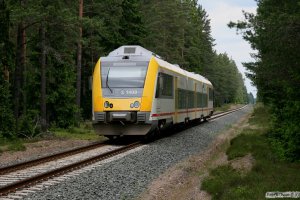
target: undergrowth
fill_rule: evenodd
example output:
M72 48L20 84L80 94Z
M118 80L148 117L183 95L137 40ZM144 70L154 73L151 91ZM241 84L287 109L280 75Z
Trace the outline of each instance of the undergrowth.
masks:
M251 171L244 175L240 172L232 168L230 164L221 166L211 170L209 176L202 182L202 188L211 194L214 199L265 199L266 192L275 191L300 191L300 175L299 171L300 167L300 163L293 163L280 160L271 145L267 135L270 130L269 117L268 110L262 106L257 106L249 122L249 127L245 128L241 134L235 138L231 140L230 146L226 152L229 160L244 156L250 153L255 159L254 165Z
M41 135L37 135L34 137L19 138L15 137L5 138L7 137L0 137L0 154L7 151L13 152L16 151L22 151L26 150L26 143L32 143L37 142L43 140L47 140L52 139L50 140L61 139L86 140L100 140L104 138L103 136L100 136L95 133L91 124L91 122L84 122L86 123L82 123L79 127L72 127L68 129L55 128L51 128L49 132L46 136Z
M24 141L22 139L16 138L7 139L7 138L0 137L0 154L6 151L22 151L26 150L26 146L24 145Z
M54 133L55 137L67 139L71 139L88 140L98 140L105 137L100 136L95 133L91 124L92 123L85 123L83 124L82 124L78 127L72 127L68 129L63 129L55 128L51 130Z

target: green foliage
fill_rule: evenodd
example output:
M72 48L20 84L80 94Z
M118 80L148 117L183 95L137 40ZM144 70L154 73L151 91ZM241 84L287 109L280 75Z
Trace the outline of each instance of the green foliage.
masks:
M14 135L14 120L12 111L10 106L11 106L10 102L11 102L9 87L9 85L7 82L0 79L0 123L0 136L11 137Z
M9 78L9 70L11 69L12 57L12 46L9 40L9 24L10 18L9 11L7 8L5 1L0 1L0 59L0 137L4 137L3 136L11 138L14 134L14 128L15 122L13 117L12 106L11 102L12 102L10 87Z
M214 107L215 111L219 111L223 112L224 111L228 111L230 108L231 104L223 104L223 105L219 107L215 107L215 109Z
M271 112L269 107L262 105L264 104L259 103L255 105L254 111L249 121L249 124L257 126L265 131L262 132L265 133L269 131L271 125L270 124L271 116Z
M156 1L151 1L143 0L142 7L143 19L147 33L146 37L142 41L143 46L151 50L161 56L166 60L170 62L179 64L182 68L200 73L204 70L204 67L211 66L213 54L212 45L213 40L210 34L210 22L204 9L198 5L196 1L191 1L187 0L183 1L174 0Z
M80 126L78 127L69 127L68 129L64 129L56 128L51 131L53 131L55 136L60 138L69 139L89 140L93 140L98 141L104 139L104 137L98 135L94 132L93 128L90 123L85 122L85 123L80 124Z
M271 115L270 117L269 109L261 104L257 104L251 117L249 120L249 124L253 126L253 128L248 128L244 129L242 134L231 140L231 146L226 152L229 160L239 157L243 157L249 153L252 153L256 157L262 158L269 156L262 153L266 152L270 152L270 147L266 145L268 143L268 139L266 136L270 131L270 121ZM259 129L259 133L258 130L256 130Z
M36 110L28 110L26 114L24 114L20 117L19 124L19 130L17 130L17 133L20 138L24 138L31 139L37 136L41 133L41 129L39 121L38 111Z
M268 136L270 137L271 143L282 160L283 159L293 161L300 160L300 116L299 118L300 110L300 101L289 101L284 103L283 107L272 107L273 115L273 127L272 132L270 132Z
M300 90L300 76L299 65L300 55L298 52L300 48L300 6L299 2L291 0L286 1L282 0L277 1L259 0L258 3L257 15L245 13L246 22L233 23L232 21L228 26L235 27L242 32L245 40L249 41L252 46L258 53L254 56L257 62L247 63L244 65L250 72L248 76L258 88L258 97L264 103L269 105L273 114L273 133L269 135L272 140L272 144L276 146L278 154L282 159L295 160L299 160L299 139L300 141L299 130L300 112L299 108Z
M145 35L146 34L144 25L142 21L141 13L140 8L140 0L123 0L121 7L123 12L122 13L122 17L120 20L120 26L121 24L120 31L121 36L122 35L123 39L122 44L135 45L141 45L141 41L142 39Z
M15 140L9 145L7 150L10 151L25 151L26 149L26 148L21 140Z
M236 195L240 196L244 195L247 196L247 188L239 186L241 185L242 179L239 173L231 167L229 166L221 166L212 170L210 173L210 177L204 180L202 184L202 188L211 194L213 194L213 199L230 199L231 193L238 194ZM226 195L230 197L222 198L222 197ZM234 189L232 191L232 188L236 188Z
M0 6L0 29L5 31L0 31L0 74L5 68L10 72L11 80L6 82L1 73L0 78L0 113L0 134L7 137L14 136L31 138L39 135L43 123L43 130L52 126L67 129L79 123L75 116L80 110L82 120L91 118L91 93L88 88L89 84L89 78L98 59L121 45L132 44L141 45L160 55L169 62L179 64L182 68L199 73L209 78L215 84L217 105L221 105L225 102L238 103L245 102L244 96L245 92L242 77L238 72L234 62L225 55L217 55L213 50L214 40L211 35L210 20L205 10L194 0L167 0L163 1L153 0L85 0L83 7L83 18L79 20L78 13L79 4L73 1L45 0L2 0ZM80 39L82 46L81 107L76 107L76 54L77 44ZM41 63L43 55L45 55L45 68ZM81 38L79 34L79 27L82 27L83 33ZM41 89L43 82L46 86L46 93ZM45 30L45 40L41 36L42 30ZM46 98L46 114L43 106ZM27 44L24 46L22 40Z
M232 140L231 144L226 153L230 160L250 154L254 157L253 167L251 171L246 173L242 173L232 168L230 164L212 169L209 175L204 181L202 187L212 195L213 199L265 199L265 193L271 191L298 191L300 183L299 163L284 162L280 160L274 150L270 145L270 141L266 134L266 127L270 127L270 121L261 120L268 111L260 105L255 111L250 120L251 128L247 128L243 130L242 134Z
M214 57L214 61L211 68L207 70L205 76L211 81L214 86L214 98L216 106L221 106L226 103L247 103L248 100L246 88L245 88L242 76L238 70L236 65L234 61L229 58L227 54L215 54Z
M268 151L264 149L270 147L265 145L268 141L266 137L258 137L258 136L254 134L258 131L254 129L245 129L242 134L232 140L231 141L231 147L227 150L226 154L228 155L228 159L231 160L238 157L242 157L246 155L251 152L255 157L263 158L268 156L263 153Z
M227 54L218 54L213 51L213 40L211 33L210 21L206 12L202 7L198 5L196 1L187 0L183 1L174 0L158 1L148 1L144 0L142 6L142 10L144 14L144 20L147 33L146 37L142 41L142 45L161 56L166 60L172 63L177 63L183 68L200 74L205 76L213 83L215 91L215 105L220 106L225 103L248 103L248 98L247 93L242 76L238 71L237 67L234 61L229 58Z
M9 139L5 137L0 136L0 153L6 151L22 151L26 150L26 146L24 145L24 141L22 139L14 138L9 138Z

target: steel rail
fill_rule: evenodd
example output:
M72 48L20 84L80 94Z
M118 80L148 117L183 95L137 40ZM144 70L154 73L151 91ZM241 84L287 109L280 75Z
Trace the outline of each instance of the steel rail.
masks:
M245 105L239 108L234 109L227 111L215 114L210 117L209 120L213 120L229 114L237 111L242 109L246 107L248 105Z
M23 169L34 166L61 158L62 158L80 153L86 151L94 149L106 145L106 144L102 142L100 143L93 144L66 151L60 152L49 156L45 156L40 158L35 159L8 166L0 168L0 175L4 175L8 173L15 172L15 171ZM223 116L241 109L245 107L247 105L243 106L243 107L226 111L212 115L208 120L212 120Z
M57 153L52 155L46 156L39 158L23 162L17 164L11 165L1 168L0 169L0 175L4 175L8 173L14 172L19 170L34 166L51 161L69 156L81 153L82 152L90 150L103 146L107 145L106 143L102 142L98 143L96 143L89 145L77 148L70 150Z
M139 142L135 142L124 147L108 152L89 158L60 168L47 172L16 182L5 186L0 188L0 197L16 191L16 190L30 186L35 184L41 181L44 181L49 179L75 170L91 164L99 161L104 160L122 153L138 147L143 145L143 144Z
M91 164L114 156L135 148L139 146L144 145L140 142L135 142L124 147L101 154L75 163L64 166L63 167L46 172L15 182L5 186L0 187L0 197L16 191L16 190L33 185L37 183L66 173L83 167ZM52 155L25 162L10 166L5 167L0 169L0 175L26 168L57 159L63 158L69 156L97 148L98 147L104 146L107 144L103 143L98 143L82 147ZM215 114L210 117L207 121L213 120L237 111L242 109L248 105L246 105L239 108Z

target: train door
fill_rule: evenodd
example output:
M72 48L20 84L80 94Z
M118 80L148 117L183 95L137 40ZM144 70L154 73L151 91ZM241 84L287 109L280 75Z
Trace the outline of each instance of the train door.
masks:
M194 98L194 119L198 118L197 117L197 111L198 113L197 109L198 111L197 106L197 84L195 81L194 86L194 96L193 94Z
M210 86L208 89L209 90L208 95L209 102L208 103L208 108L212 109L213 107L213 97L214 99L213 94L213 90Z
M205 113L204 115L205 101L205 87L206 87L204 83L202 85L201 97L202 101L201 99L202 104L201 102L202 114L204 117Z
M175 106L174 110L175 112L174 123L178 123L178 78L179 77L175 76L174 81L174 94L175 102L174 106L175 104L174 108Z
M203 115L206 116L208 115L208 89L206 84L203 84L203 92L202 97L203 99L202 104L203 102L202 107L203 111Z
M178 76L176 79L176 94L177 96L176 101L177 101L175 105L176 105L176 113L177 123L185 122L187 120L188 116L188 97L187 82L187 78L184 76Z
M189 113L190 97L190 84L189 79L186 75L185 80L186 78L186 86L185 93L185 97L184 97L186 101L185 106L185 122L188 123L189 117Z

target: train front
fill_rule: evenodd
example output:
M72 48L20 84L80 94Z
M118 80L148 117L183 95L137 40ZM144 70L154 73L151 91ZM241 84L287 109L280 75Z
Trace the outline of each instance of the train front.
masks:
M107 57L101 57L95 67L93 75L93 84L92 88L93 96L93 125L97 134L103 135L110 137L124 135L146 135L151 129L152 123L150 119L150 114L151 110L157 71L157 65L151 52L139 46L123 46L111 52Z

